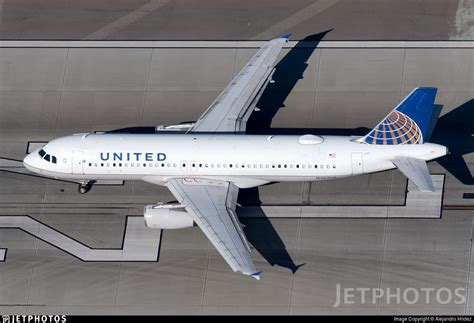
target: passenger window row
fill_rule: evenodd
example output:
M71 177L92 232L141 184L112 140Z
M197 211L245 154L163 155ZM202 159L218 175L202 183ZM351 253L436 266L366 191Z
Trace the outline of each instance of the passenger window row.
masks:
M300 168L304 169L306 168L310 169L314 167L316 169L325 169L336 168L336 164L329 165L329 164L324 165L296 164L244 164L227 164L201 163L197 164L193 163L189 165L193 168L217 168L235 168L286 168L295 168L299 169ZM131 167L149 167L174 168L178 167L177 163L110 163L88 163L89 167ZM186 168L188 164L183 163L181 168Z

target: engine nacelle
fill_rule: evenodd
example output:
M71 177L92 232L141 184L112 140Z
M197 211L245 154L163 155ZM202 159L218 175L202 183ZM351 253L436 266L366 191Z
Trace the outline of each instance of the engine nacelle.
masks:
M181 229L196 226L192 218L185 210L183 205L179 204L161 204L149 205L145 206L144 211L144 217L145 223L148 228L163 229Z

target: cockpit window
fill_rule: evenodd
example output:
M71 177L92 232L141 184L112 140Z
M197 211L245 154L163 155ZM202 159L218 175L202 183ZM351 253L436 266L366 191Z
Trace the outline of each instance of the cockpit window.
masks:
M55 164L57 163L57 159L56 156L53 156L46 153L44 149L41 149L38 153L43 159L49 162L51 162Z

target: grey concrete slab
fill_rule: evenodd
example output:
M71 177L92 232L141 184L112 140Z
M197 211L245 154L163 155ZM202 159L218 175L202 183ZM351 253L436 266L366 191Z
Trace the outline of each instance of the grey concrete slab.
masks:
M32 203L39 203L43 201L45 189L46 180L42 178L10 173L4 172L0 172L0 203L5 204L23 206Z
M345 251L350 252L354 251L375 252L381 251L382 245L378 243L383 239L385 220L380 219L302 219L299 239L298 252L305 252L309 251L318 252L330 252Z
M472 39L469 30L469 16L463 1L432 1L428 3L416 1L406 1L400 2L369 0L343 0L320 3L304 0L277 3L267 0L254 3L235 1L222 2L214 0L207 0L197 3L179 0L172 0L145 14L140 14L140 9L148 3L144 0L122 1L107 0L99 2L88 0L62 5L52 0L43 1L39 3L7 0L2 8L4 17L0 34L1 39L80 39L111 25L112 31L101 36L107 39L246 39L254 37L265 39L291 31L296 39L331 28L335 29L326 37L334 39L447 39L452 36L461 39Z
M148 92L146 98L145 109L143 115L143 125L155 127L161 124L178 124L185 121L196 121L202 113L207 109L216 97L219 95L220 91L201 92L193 91L184 92L178 91L164 91L162 92Z
M149 304L145 305L141 304L135 304L133 305L116 305L114 308L114 314L117 315L198 315L202 314L202 310L201 306L178 306L180 307L172 306L158 306L155 304Z
M373 305L365 305L359 304L355 306L348 305L342 306L335 308L331 306L320 307L302 306L295 305L290 307L290 311L292 315L377 315L377 307Z
M133 182L130 202L141 205L148 204L155 204L159 202L165 202L176 201L176 199L170 192L167 187L155 185L148 183L140 181ZM143 209L139 209L143 214Z
M337 284L346 287L377 287L380 279L383 253L383 241L385 220L305 220L301 222L297 261L306 264L300 268L294 278L291 301L291 306L318 306L331 307L336 301Z
M61 99L61 104L57 123L56 136L70 135L74 133L100 131L106 131L129 127L133 127L140 126L145 92L64 92Z
M119 275L120 263L85 263L66 254L61 251L48 246L48 248L42 248L37 250L36 255L36 262L32 278L28 302L32 304L75 306L113 306Z
M380 315L465 315L464 310L464 305L451 304L435 306L431 304L432 305L418 306L413 305L392 307L382 306L380 307L378 313Z
M260 255L255 253L253 257L255 264L258 269L263 271L261 279L258 283L251 277L241 275L237 275L230 270L227 264L217 252L213 250L210 257L206 279L206 287L204 297L203 305L217 307L225 306L244 307L256 307L269 306L288 307L293 274L289 269L278 266L271 267Z
M469 242L471 231L472 213L468 210L464 211L444 210L442 219L428 219L420 221L413 221L409 219L404 220L400 219L392 219L388 221L387 231L386 250L389 251L437 251L450 253L450 251L469 252L470 246Z
M105 306L97 305L99 306L89 305L84 306L80 305L69 306L65 305L47 305L41 306L29 305L23 313L23 314L36 315L114 315L114 306Z
M118 308L139 305L146 307L158 305L162 307L167 306L174 309L179 312L178 307L192 307L201 306L208 257L207 252L191 251L182 250L178 252L161 252L159 263L125 263L121 264L120 279L118 285L115 304Z
M25 48L2 48L0 51L0 75L3 75L0 79L0 90L4 91L9 90L52 91L56 91L61 90L68 49L61 49L47 48L37 49L33 51Z
M414 87L425 86L432 86L436 87L441 91L471 91L474 87L474 52L457 49L444 50L442 49L436 51L424 49L406 49L405 63L403 75L403 91L411 91Z
M258 195L253 197L250 191L249 194L249 201L260 201L263 205L267 204L272 205L277 204L281 205L302 204L303 183L276 183L271 185L261 186L258 189Z
M124 203L129 203L131 190L132 185L130 181L126 181L123 186L119 185L115 186L111 185L101 185L93 186L94 194L79 194L77 190L79 186L75 183L52 180L47 180L47 185L44 200L45 203L75 203L88 204L95 203L104 204L104 202L111 203L116 207L120 206L124 208ZM71 212L71 210L65 212Z
M27 305L23 305L19 306L15 305L13 306L0 306L0 311L2 314L9 315L22 315L26 313L27 313Z
M30 290L30 286L32 279L32 274L35 263L35 242L31 241L28 249L19 248L15 248L15 241L10 239L5 241L3 237L5 230L0 230L0 235L2 242L2 246L8 245L8 260L4 262L0 263L0 281L2 288L0 295L0 303L3 306L8 306L27 305ZM17 230L15 233L17 240L20 235L25 236ZM12 313L9 308L7 313Z
M386 233L386 250L384 256L384 262L381 288L432 288L436 290L447 288L454 294L455 289L460 288L466 289L468 285L469 269L469 256L471 249L471 239L472 219L471 212L445 210L442 220L427 220L420 222L405 220L389 220ZM445 313L462 313L465 304L455 304L454 299L447 304L440 303L434 296L427 305L425 297L420 297L419 301L413 304L392 304L381 306L381 311L385 313L398 312L400 307L411 305L415 308L421 307L420 311L439 311ZM442 295L444 300L446 295ZM408 312L412 311L404 309Z
M360 49L349 51L342 49L323 49L321 53L320 66L317 89L318 91L333 92L343 91L352 92L368 91L373 92L395 92L400 90L400 84L402 76L404 53L404 49Z
M380 270L382 262L382 250L374 251L359 250L355 251L309 251L307 252L299 251L298 256L298 261L305 264L298 271L295 277L293 285L291 301L291 306L305 306L312 307L316 306L331 307L337 303L337 296L338 284L344 288L355 288L359 287L370 288L374 288L378 287L380 276ZM355 299L353 304L360 305L363 301Z
M148 91L222 91L230 81L234 72L234 64L236 53L236 49L192 49L184 51L181 49L173 49L154 50L150 70L150 76L148 86ZM185 77L175 77L178 75L185 75Z
M193 227L180 230L163 230L162 234L162 238L160 252L179 252L183 250L205 252L209 251L210 243L208 239L198 227Z
M148 74L148 69L151 57L152 49L99 49L76 48L69 51L68 55L67 64L63 87L65 91L145 91L147 86Z
M407 250L405 251L386 251L384 258L384 266L382 279L380 287L384 289L390 288L393 293L399 287L402 292L410 288L419 291L419 298L415 298L416 292L410 292L410 296L401 297L400 303L392 299L388 306L386 301L380 302L380 314L413 313L452 313L462 314L466 305L461 298L455 297L455 289L461 289L460 294L466 294L469 260L465 252L454 251L414 252ZM429 300L425 297L425 293L421 292L421 288L434 288ZM437 295L439 290L444 290L437 299ZM462 304L455 304L459 300Z
M204 306L202 314L207 315L288 315L289 313L288 308L277 306L249 306L245 307L239 306Z
M270 221L263 219L246 219L242 221L245 226L244 231L249 241L255 248L252 254L257 269L263 271L261 280L257 283L249 276L236 275L228 270L228 266L216 251L212 248L206 279L206 286L204 298L204 312L217 314L217 308L225 309L229 313L236 313L247 310L251 313L261 313L266 312L270 313L288 308L289 295L293 278L292 270L296 270L296 248L298 236L299 222L287 219L274 219Z
M52 91L0 91L0 145L1 157L22 159L25 155L26 145L29 140L51 140L53 136L60 96L60 92Z
M336 3L323 12L307 20L300 23L296 26L296 38L300 35L299 30L305 31L306 35L318 30L325 30L329 28L336 28L327 35L327 39L356 39L360 40L373 39L407 39L411 40L418 39L431 39L436 40L445 39L458 34L462 37L468 37L469 31L462 30L464 23L461 19L469 19L460 1L433 1L425 7L418 1L406 1L395 3L388 0L379 1L367 0L358 1L344 0ZM459 19L460 30L450 23ZM343 34L345 38L340 38Z

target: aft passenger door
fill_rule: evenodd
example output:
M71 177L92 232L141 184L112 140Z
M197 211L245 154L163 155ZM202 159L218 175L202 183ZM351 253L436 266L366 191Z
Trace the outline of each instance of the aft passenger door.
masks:
M73 150L72 153L72 173L75 174L84 174L83 167L83 151Z

